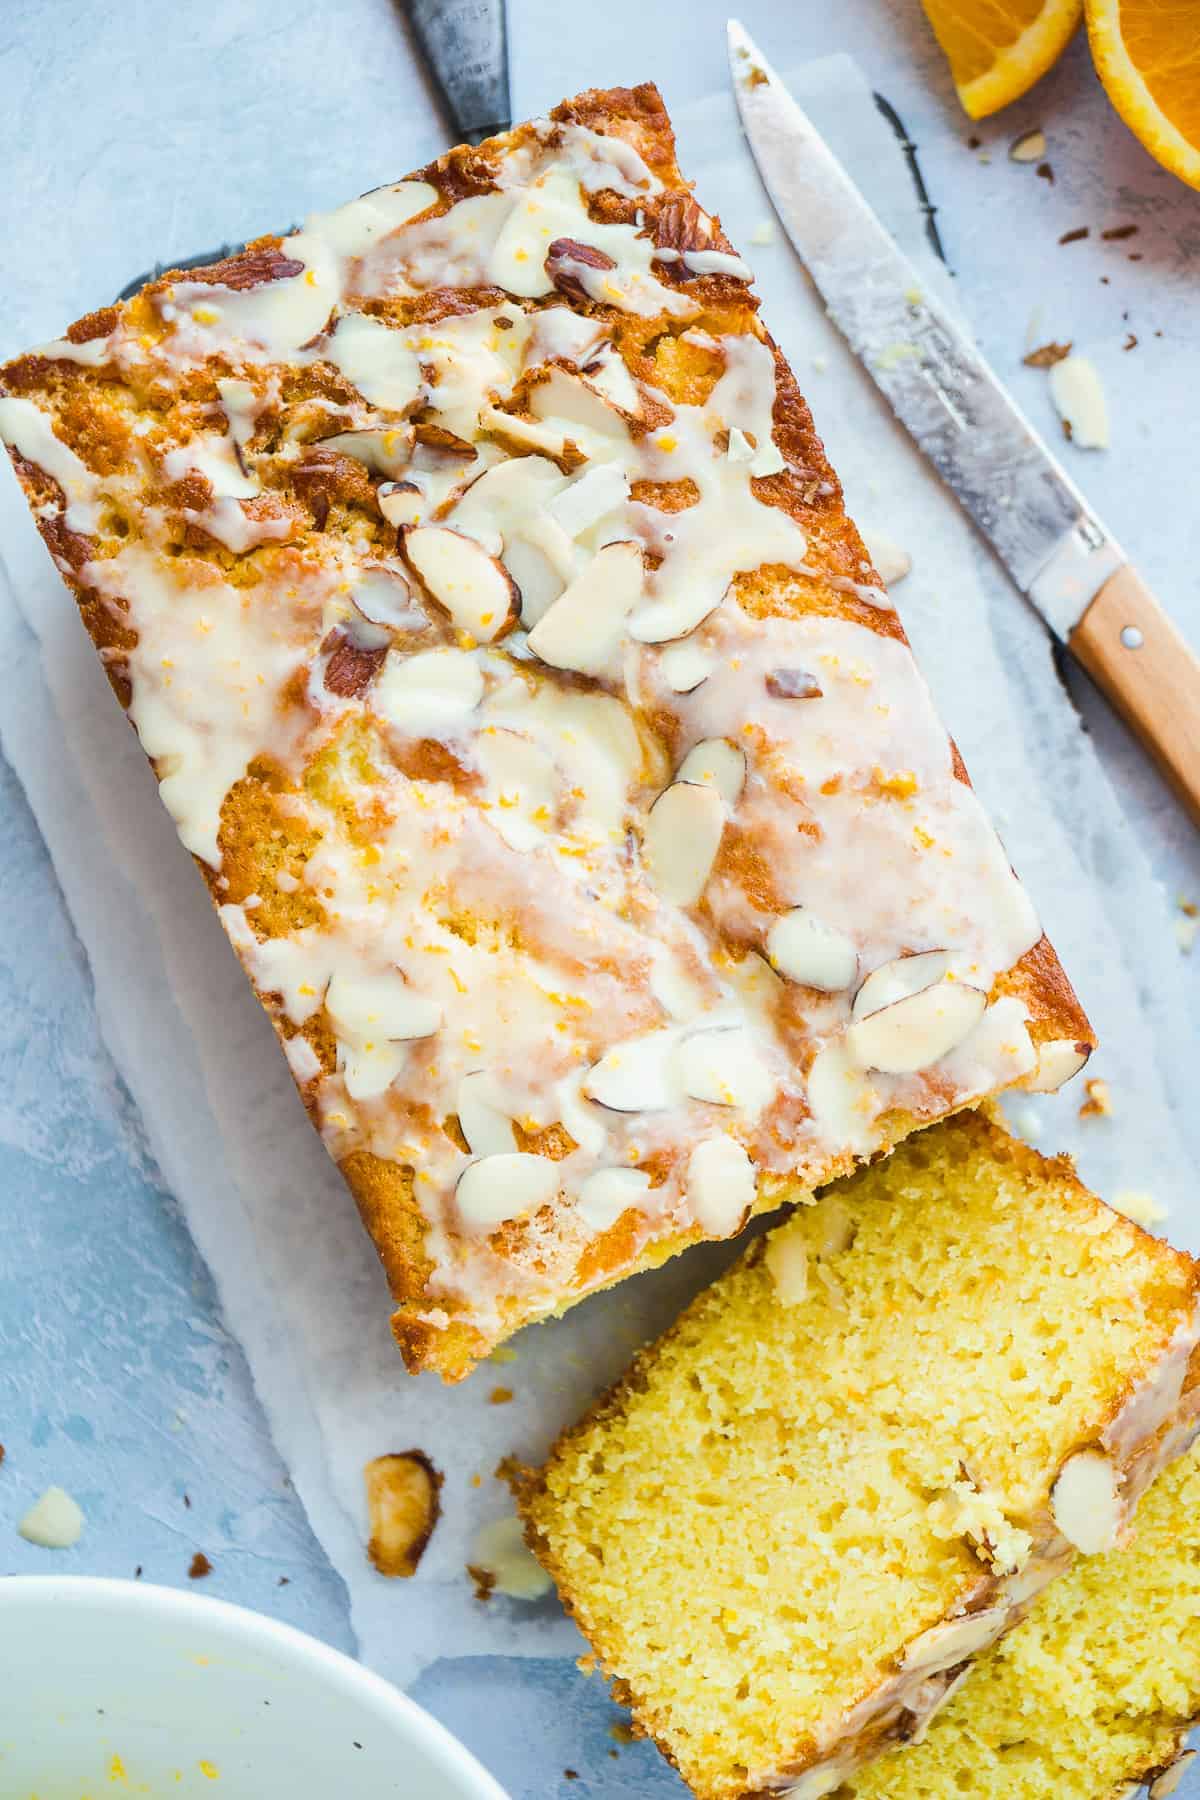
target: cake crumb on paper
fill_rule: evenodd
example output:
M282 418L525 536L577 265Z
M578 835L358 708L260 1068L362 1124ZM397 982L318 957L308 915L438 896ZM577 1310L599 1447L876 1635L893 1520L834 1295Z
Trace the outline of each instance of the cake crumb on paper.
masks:
M777 231L773 220L763 218L753 229L750 233L748 239L749 244L756 247L763 247L775 244L777 237Z
M1090 1078L1084 1084L1088 1098L1078 1108L1080 1118L1111 1116L1113 1109L1109 1084L1101 1078Z

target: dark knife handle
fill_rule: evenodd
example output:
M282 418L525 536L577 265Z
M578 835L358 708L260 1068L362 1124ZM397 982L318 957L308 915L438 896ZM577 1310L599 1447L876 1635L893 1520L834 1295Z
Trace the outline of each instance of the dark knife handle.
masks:
M406 10L421 49L455 127L464 141L477 143L489 135L507 129L511 123L506 22L504 0L407 0Z

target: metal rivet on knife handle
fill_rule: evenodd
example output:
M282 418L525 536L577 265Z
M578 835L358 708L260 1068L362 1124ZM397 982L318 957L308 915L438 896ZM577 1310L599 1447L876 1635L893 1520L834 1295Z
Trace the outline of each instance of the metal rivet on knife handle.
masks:
M1200 824L1200 660L1171 622L1137 572L1127 563L1105 582L1068 637L1068 647L1155 758L1196 821Z

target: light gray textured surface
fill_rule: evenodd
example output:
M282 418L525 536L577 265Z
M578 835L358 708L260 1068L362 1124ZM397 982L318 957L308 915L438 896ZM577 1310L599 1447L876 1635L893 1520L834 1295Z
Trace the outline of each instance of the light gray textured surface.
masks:
M14 1520L46 1483L59 1480L84 1502L89 1529L63 1567L183 1582L194 1548L212 1556L210 1588L348 1644L346 1605L267 1440L241 1354L222 1329L211 1285L148 1158L139 1124L98 1032L86 966L19 784L5 771L0 786L0 1169L5 1249L0 1274L0 1571L45 1568L47 1556L15 1538ZM300 1L284 13L257 0L172 12L135 0L115 31L109 6L59 3L7 15L0 56L8 107L0 223L10 268L0 354L50 335L154 261L247 236L403 172L444 143L396 11L386 0ZM1019 367L1030 314L1041 308L1037 339L1071 336L1102 368L1114 421L1112 453L1072 459L1073 473L1194 638L1200 637L1200 521L1194 503L1195 290L1200 267L1200 202L1150 163L1107 109L1080 44L1031 98L979 133L977 152L912 1L849 0L837 9L752 5L743 16L780 65L848 48L901 111L920 148L964 308L990 357L1044 430L1055 430L1042 376ZM613 1745L608 1704L567 1663L444 1662L422 1679L416 1694L465 1736L518 1795L549 1793L568 1765L584 1777L561 1791L615 1795L680 1791L649 1750ZM591 83L657 78L673 108L723 84L723 9L707 0L645 9L617 0L568 34L554 0L516 0L512 8L513 99L518 115ZM1077 684L1134 838L1148 849L1170 891L1200 896L1197 837L1084 681ZM1007 143L1034 122L1048 130L1054 186L1006 159ZM1099 881L1113 841L1089 845L1086 818L1079 831ZM865 479L850 505L878 515L885 500ZM55 756L33 719L22 757ZM1179 960L1170 970L1196 1001L1197 963ZM1101 241L1099 228L1136 221L1134 240ZM1090 224L1088 241L1059 248L1063 231ZM806 383L821 425L821 381ZM1047 774L1069 784L1069 758ZM131 181L129 144L141 147Z

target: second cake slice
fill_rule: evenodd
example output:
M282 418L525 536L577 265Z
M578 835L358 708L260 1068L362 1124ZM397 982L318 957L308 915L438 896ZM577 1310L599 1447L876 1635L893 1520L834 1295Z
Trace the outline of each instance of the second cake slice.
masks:
M1080 1185L1065 1162L1048 1162L978 1115L966 1115L920 1135L754 1245L559 1445L521 1500L531 1542L636 1718L705 1800L788 1792L803 1800L828 1793L865 1760L919 1728L969 1659L1019 1618L1029 1599L1079 1551L1098 1551L1116 1544L1144 1485L1195 1433L1198 1269L1193 1262L1111 1211Z

